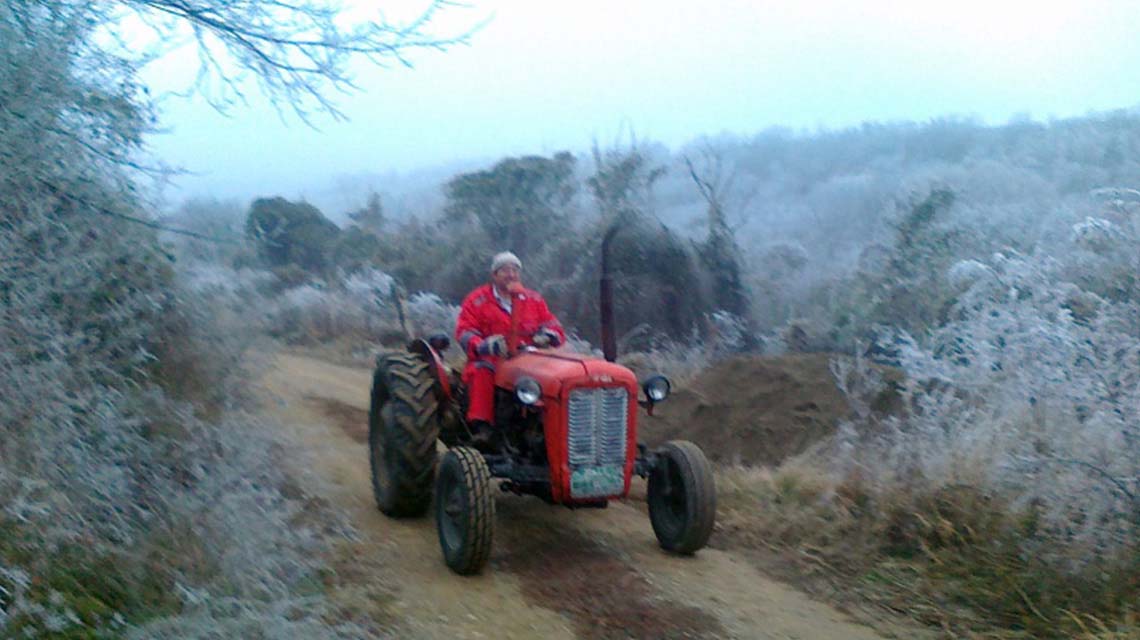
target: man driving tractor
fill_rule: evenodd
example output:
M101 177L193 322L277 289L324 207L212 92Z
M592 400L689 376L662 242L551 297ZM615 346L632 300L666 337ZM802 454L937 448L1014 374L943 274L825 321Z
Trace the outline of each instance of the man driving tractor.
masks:
M515 254L505 251L495 255L491 263L490 282L478 287L465 297L462 303L455 333L456 339L468 358L462 378L468 389L469 404L466 417L474 432L489 439L494 421L494 375L496 363L509 352L507 337L511 332L512 305L520 305L514 314L517 322L517 337L522 343L541 347L557 347L565 342L565 332L560 322L551 312L541 295L524 287L521 282L521 261Z

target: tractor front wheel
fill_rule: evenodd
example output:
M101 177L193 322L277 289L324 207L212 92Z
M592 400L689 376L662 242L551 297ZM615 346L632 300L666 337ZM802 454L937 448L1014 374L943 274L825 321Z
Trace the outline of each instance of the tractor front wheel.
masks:
M648 478L647 499L652 527L661 547L668 551L688 555L704 547L713 531L716 507L716 490L711 465L699 447L691 442L678 440L666 442L656 453L656 463Z
M459 575L477 574L489 559L492 543L495 513L494 498L491 491L490 473L481 453L467 446L449 449L442 459L436 483L436 518L440 544L446 564Z

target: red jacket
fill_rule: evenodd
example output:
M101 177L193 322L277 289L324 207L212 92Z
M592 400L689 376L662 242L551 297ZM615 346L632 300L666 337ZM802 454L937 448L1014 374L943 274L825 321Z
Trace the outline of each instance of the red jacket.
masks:
M488 283L475 289L462 302L455 335L457 341L471 361L478 357L476 350L485 338L497 334L509 338L511 327L511 315L498 303L493 291L493 285ZM559 345L565 342L565 332L559 321L550 311L544 299L535 291L524 289L521 294L515 297L513 304L520 305L516 311L519 322L519 336L524 343L529 343L533 335L542 327L557 333Z

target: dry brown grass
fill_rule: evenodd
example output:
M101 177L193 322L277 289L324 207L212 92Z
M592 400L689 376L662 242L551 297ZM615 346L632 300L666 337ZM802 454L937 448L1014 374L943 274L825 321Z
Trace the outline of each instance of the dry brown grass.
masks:
M718 472L720 546L747 550L767 570L864 618L889 619L900 614L925 625L945 637L1002 638L1084 638L1099 640L1140 637L1136 611L1140 610L1140 557L1136 552L1105 559L1094 566L1073 566L1049 553L1035 528L1033 514L966 485L931 488L915 486L905 492L879 493L856 476L837 480L810 462L793 461L778 469L726 468Z

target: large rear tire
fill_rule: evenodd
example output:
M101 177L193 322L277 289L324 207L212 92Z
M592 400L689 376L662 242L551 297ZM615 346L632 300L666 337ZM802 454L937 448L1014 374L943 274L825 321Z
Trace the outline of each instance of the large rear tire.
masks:
M432 376L427 363L411 353L394 352L380 355L374 375L369 418L369 440L371 475L375 500L380 510L391 517L411 517L423 515L430 505L432 483L436 465L436 443L440 428L440 413Z
M476 449L459 447L450 450L443 456L436 484L436 519L441 548L446 565L460 575L477 574L489 560L492 545L495 513L494 498L491 491L490 473L482 455Z
M705 546L712 532L715 520L716 502L715 484L711 465L699 447L688 441L668 441L656 451L657 463L648 478L647 499L652 527L661 547L668 551L686 555L691 554Z

